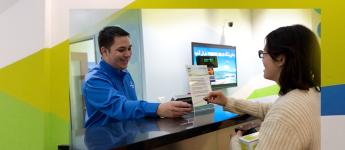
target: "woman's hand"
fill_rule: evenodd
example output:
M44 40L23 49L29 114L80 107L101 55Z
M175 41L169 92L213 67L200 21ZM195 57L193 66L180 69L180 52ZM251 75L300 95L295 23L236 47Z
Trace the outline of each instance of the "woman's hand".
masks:
M218 104L224 106L225 106L227 102L227 97L220 91L216 91L212 92L209 92L208 96L204 98L204 100L210 103Z
M231 132L230 136L231 138L236 136L241 137L242 137L242 131L240 130L239 129L236 133L236 131Z
M242 132L243 131L239 130L236 132L235 130L232 130L231 134L230 132L230 149L233 150L240 150L241 148L240 142L239 138L242 136Z

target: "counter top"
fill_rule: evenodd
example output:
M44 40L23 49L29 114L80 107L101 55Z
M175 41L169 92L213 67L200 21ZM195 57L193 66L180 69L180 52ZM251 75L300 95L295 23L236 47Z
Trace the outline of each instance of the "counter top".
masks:
M163 118L147 118L114 122L105 126L97 127L93 127L79 131L78 134L83 134L84 138L84 143L79 143L91 150L108 149L150 149L176 142L189 138L215 131L228 127L237 125L246 122L255 120L257 118L247 115L240 116L223 110L222 106L215 105L214 109L201 111L194 113L188 117L171 119ZM75 135L75 132L71 133Z

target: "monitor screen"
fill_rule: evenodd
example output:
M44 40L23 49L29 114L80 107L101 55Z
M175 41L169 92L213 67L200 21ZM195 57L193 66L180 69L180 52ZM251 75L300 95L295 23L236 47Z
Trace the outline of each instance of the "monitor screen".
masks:
M215 44L200 43L192 42L192 64L195 65L207 65L209 70L211 85L214 87L220 86L223 87L228 87L237 86L237 75L236 52L236 47L232 46ZM210 65L209 61L212 61L212 65ZM206 56L204 57L199 57L201 56Z

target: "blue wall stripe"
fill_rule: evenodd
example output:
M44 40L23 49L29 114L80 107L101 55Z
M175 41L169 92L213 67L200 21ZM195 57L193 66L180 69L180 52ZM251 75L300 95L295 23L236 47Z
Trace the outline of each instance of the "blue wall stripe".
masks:
M345 84L340 84L342 85L338 85L323 87L321 89L321 114L322 116L335 115L345 115Z

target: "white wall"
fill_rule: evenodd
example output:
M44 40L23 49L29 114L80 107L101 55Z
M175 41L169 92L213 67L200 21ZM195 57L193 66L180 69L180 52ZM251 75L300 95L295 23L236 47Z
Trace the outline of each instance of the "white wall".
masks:
M252 12L252 18L253 40L254 38L253 43L255 47L263 49L264 45L264 40L267 34L273 30L274 30L282 26L285 26L297 24L301 24L311 29L312 31L312 9L254 9Z
M312 22L319 19L315 18L312 21L312 18L316 16L312 16L312 9L251 9L251 18L252 40L250 44L253 48L250 53L246 53L246 57L243 61L242 58L238 60L239 78L241 78L243 82L239 81L243 84L239 85L239 89L228 89L228 91L231 90L228 94L235 97L244 98L248 97L252 91L258 88L267 86L275 84L275 82L267 80L263 78L263 72L264 68L262 64L261 59L258 63L258 56L257 51L264 48L265 38L267 34L276 29L280 27L285 26L296 24L301 24L312 29ZM240 71L245 70L247 71Z
M257 88L271 85L275 83L263 78L263 66L260 58L258 58L257 51L264 48L264 37L271 31L281 26L285 26L295 24L302 24L310 28L312 23L311 9L267 9L263 10L235 9L145 9L142 12L143 44L144 48L144 64L145 68L144 81L145 98L153 100L162 96L168 98L175 95L188 93L187 77L184 65L191 64L191 42L199 42L230 45L237 47L238 87L229 88L224 91L229 95L237 97L247 97L251 92ZM233 28L229 28L226 23L230 21L234 22Z
M256 54L248 54L252 51L251 44L251 32L250 11L237 9L227 10L187 9L189 10L179 9L144 9L142 13L143 39L145 68L145 84L144 88L146 91L144 96L148 99L156 99L161 96L169 98L175 95L188 93L187 76L185 66L192 63L191 56L191 42L199 42L219 44L233 45L237 47L238 63L239 67L244 68L245 62L255 56ZM245 78L240 77L245 75L246 69L239 69L239 86L243 82ZM227 25L227 21L233 21L234 25L231 29ZM249 68L248 72L253 72ZM252 57L247 56L252 55Z
M0 32L3 36L0 36L0 55L1 57L0 62L0 68L4 67L12 63L38 51L44 47L44 11L45 5L44 0L37 0L33 1L29 0L22 0L18 1L6 1L7 8L2 8L0 16Z
M345 115L332 115L328 116L321 116L321 149L324 150L331 150L344 149L345 143L344 144L345 124Z

